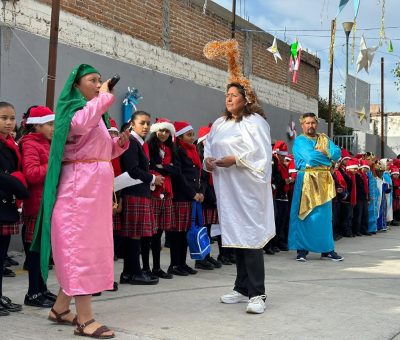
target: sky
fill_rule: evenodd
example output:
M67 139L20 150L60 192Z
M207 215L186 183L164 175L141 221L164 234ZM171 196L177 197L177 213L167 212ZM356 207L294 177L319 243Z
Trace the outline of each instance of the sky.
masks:
M335 18L340 0L236 0L236 13L265 31L290 44L298 37L303 49L317 55L321 60L319 95L328 99L329 79L329 55L331 20ZM357 67L356 63L359 52L360 39L363 34L368 47L379 46L381 19L381 0L361 0L357 20L357 26L354 55L354 64L351 64L352 32L349 41L349 73L371 84L371 104L380 104L381 94L381 57L384 57L384 86L385 112L400 112L400 91L396 90L395 79L392 72L400 58L400 24L396 17L400 11L400 0L386 0L384 20L386 39L375 54L369 74L362 70L356 74ZM347 5L337 17L337 27L334 53L333 88L336 94L344 100L345 94L344 89L346 74L346 42L342 22L353 21L354 15L353 0L350 0ZM232 0L214 0L214 2L232 11ZM390 39L392 42L394 51L390 54L386 49Z

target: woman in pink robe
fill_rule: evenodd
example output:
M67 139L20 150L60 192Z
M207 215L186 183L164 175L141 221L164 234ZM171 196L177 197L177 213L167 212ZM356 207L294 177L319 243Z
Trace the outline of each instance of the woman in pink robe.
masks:
M113 288L114 276L112 220L112 196L114 176L111 159L117 157L127 149L129 132L123 133L121 137L112 139L102 118L115 100L108 88L108 81L101 83L100 73L88 73L77 79L73 86L77 88L87 101L85 106L73 115L64 149L56 199L51 220L51 238L53 257L55 263L56 275L61 287L57 300L49 315L50 320L60 323L70 323L79 325L74 334L92 336L97 335L101 338L114 337L114 333L94 320L91 305L91 294ZM69 307L72 297L76 298L77 320L70 311Z

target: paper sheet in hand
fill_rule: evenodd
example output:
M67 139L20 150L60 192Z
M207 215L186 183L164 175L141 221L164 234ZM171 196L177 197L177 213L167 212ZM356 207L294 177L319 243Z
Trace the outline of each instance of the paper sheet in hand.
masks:
M115 178L114 181L114 191L116 191L116 192L127 187L143 183L141 180L131 178L127 172L125 172Z

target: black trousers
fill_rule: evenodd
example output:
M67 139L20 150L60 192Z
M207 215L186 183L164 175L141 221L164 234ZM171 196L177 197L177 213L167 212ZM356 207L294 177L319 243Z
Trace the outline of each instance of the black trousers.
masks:
M4 260L7 254L8 248L10 243L11 237L10 235L6 236L0 236L0 298L2 295L2 284L3 276Z
M265 294L265 286L264 282L265 278L264 262L263 249L235 249L236 253L236 258L237 276L235 282L234 290L250 298Z
M40 253L27 250L26 257L28 267L29 275L29 283L28 294L31 295L44 292L48 289L43 279L41 274L40 263ZM29 249L31 244L28 242Z
M170 234L169 235L170 245L170 266L181 266L186 265L187 251L188 244L187 246L186 232L171 231L166 233Z
M368 202L365 198L364 200L358 200L353 212L353 233L361 232L364 233L368 232Z
M272 245L277 247L282 246L286 246L287 244L288 233L289 211L289 201L279 200L275 200L275 217L276 235L272 241Z
M344 236L352 234L352 230L353 210L353 206L349 203L345 202L341 202L340 204L341 218L341 231Z

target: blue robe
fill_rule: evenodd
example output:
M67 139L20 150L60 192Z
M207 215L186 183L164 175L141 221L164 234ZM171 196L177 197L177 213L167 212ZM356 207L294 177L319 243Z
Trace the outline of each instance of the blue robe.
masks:
M386 194L390 193L391 191L389 184L383 181L382 186L382 192L380 204L379 213L377 221L377 230L380 231L386 231L387 229L387 204Z
M369 170L367 174L368 178L369 188L369 196L368 219L368 232L370 232L375 233L377 230L377 226L378 212L380 200L379 195L379 190L377 186L377 182L371 171Z
M306 165L310 167L327 166L331 166L331 160L336 161L341 157L341 149L329 140L329 151L331 159L321 152L314 149L317 140L311 139L303 135L301 135L294 140L293 151L296 167L298 171L296 179L290 215L289 234L289 249L298 250L305 250L315 252L328 252L334 250L334 245L332 225L332 201L326 202L325 204L315 207L309 215L303 220L299 219L298 214L300 206L301 197L304 175L304 170Z

